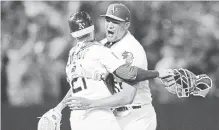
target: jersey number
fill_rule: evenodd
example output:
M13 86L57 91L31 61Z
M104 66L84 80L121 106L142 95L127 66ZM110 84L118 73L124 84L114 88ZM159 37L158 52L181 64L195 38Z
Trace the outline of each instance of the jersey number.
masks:
M79 77L74 79L73 79L71 83L72 85L72 89L73 93L76 93L85 89L87 89L87 87L86 83L85 78Z

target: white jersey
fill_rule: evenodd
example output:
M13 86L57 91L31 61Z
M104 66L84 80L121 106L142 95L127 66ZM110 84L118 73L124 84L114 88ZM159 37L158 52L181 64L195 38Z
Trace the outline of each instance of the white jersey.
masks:
M108 72L111 73L120 66L125 63L117 58L113 54L110 49L107 48L99 44L100 45L92 43L91 44L91 45L78 50L77 51L78 47L75 47L71 49L69 54L68 61L66 68L66 72L68 81L70 85L74 96L79 96L90 99L99 99L110 96L111 94L108 89L107 87L101 79L101 81L87 78L82 74L84 70L88 71L91 73L95 73L104 74Z
M129 31L124 37L123 39L117 42L110 47L110 44L109 46L111 50L118 58L123 60L127 63L131 64L132 66L136 66L143 69L147 70L147 66L148 66L146 54L143 48L139 42L135 39L133 35L129 34L131 33ZM152 99L148 81L143 81L139 83L135 85L134 85L137 89L137 91L132 104L139 105L147 104L151 103ZM104 39L100 42L103 44L105 44L107 40L105 39ZM117 85L116 84L118 90L118 83Z
M82 97L89 99L101 99L110 96L111 94L107 87L101 79L101 81L92 79L83 72L104 74L105 73L111 73L120 66L125 63L124 62L115 57L111 51L111 50L96 43L86 43L86 47L78 47L81 44L76 45L77 47L73 48L70 51L67 65L66 70L67 78L72 90L73 96ZM71 111L70 120L70 125L72 130L89 130L87 129L96 130L121 130L121 129L114 115L110 109L106 108L101 109L97 108L98 109L78 110Z

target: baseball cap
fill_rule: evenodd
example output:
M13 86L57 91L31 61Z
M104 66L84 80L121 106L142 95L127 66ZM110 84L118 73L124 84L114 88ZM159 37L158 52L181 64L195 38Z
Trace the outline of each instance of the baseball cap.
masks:
M124 22L124 21L128 21L129 22L131 18L131 14L129 9L124 5L120 3L115 3L117 4L113 4L109 5L109 6L105 15L99 15L102 17L109 17L116 20Z

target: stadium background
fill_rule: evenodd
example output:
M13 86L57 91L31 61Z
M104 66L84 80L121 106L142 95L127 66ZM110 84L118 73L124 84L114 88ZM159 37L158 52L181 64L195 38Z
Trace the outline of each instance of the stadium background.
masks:
M95 25L97 41L104 38L104 20L98 16L105 13L108 6L112 1L87 2L83 1L66 2L62 1L45 1L37 2L19 1L15 2L9 1L1 1L1 126L2 130L37 130L37 125L38 117L57 104L68 90L68 86L65 76L65 65L67 61L68 52L75 42L70 35L67 20L70 14L80 10L89 12ZM130 31L141 43L146 51L149 64L149 69L172 68L186 68L192 71L196 74L206 73L213 79L213 87L205 99L200 97L192 97L185 99L179 99L174 95L169 94L157 80L150 80L150 85L153 96L153 102L158 118L158 130L219 130L219 21L219 2L156 2L142 1L136 2L132 1L120 2L125 4L130 8L132 15L132 23ZM63 112L62 130L70 130L69 121L69 110L67 107Z

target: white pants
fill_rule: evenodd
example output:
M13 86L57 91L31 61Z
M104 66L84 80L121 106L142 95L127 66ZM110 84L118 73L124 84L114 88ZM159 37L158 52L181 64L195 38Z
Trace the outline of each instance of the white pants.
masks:
M126 111L117 113L121 116L118 116L116 116L119 123L123 130L156 130L157 124L157 120L155 111L153 106L151 105L153 104L148 104L150 105L145 105L138 109L133 109ZM124 115L122 116L120 115Z
M122 130L120 126L113 113L108 109L94 109L90 110L82 110L72 111L71 113L70 120L71 130Z

